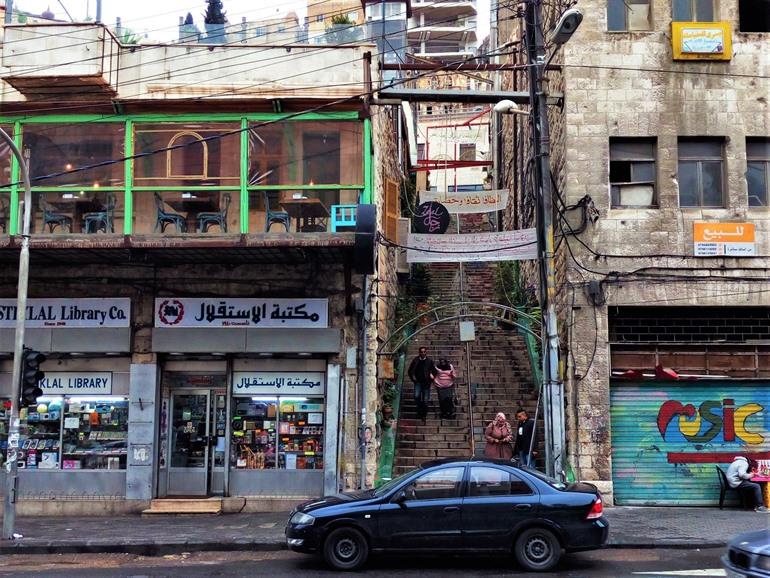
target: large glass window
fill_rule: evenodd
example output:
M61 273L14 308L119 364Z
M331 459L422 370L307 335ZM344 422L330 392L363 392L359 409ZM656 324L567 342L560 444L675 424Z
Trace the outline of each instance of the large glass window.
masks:
M608 30L621 32L624 31L646 31L651 29L651 0L608 0L607 7Z
M678 174L680 207L722 207L724 203L723 189L724 185L723 168L723 141L719 139L703 138L681 138L679 142L679 151Z
M747 153L747 177L749 207L765 207L769 206L770 194L770 139L764 138L749 138L746 143Z
M45 396L39 398L36 406L24 409L22 417L26 415L28 431L27 436L21 440L21 452L19 465L28 469L96 469L121 470L126 468L128 420L128 399L120 396L89 397L85 396Z
M0 398L0 468L4 466L7 455L8 439L8 435L10 416L11 403L9 399L5 398Z
M235 397L233 401L231 467L238 469L270 469L323 470L324 436L324 398L257 396Z
M672 8L674 21L693 22L711 22L715 21L717 11L716 0L673 0Z

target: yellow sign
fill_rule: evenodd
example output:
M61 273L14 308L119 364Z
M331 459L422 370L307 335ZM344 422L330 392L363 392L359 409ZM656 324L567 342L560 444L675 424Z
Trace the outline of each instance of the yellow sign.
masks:
M751 223L717 223L695 222L693 226L693 236L695 256L725 256L742 257L755 255L755 225Z
M730 60L732 56L731 28L729 23L725 22L672 22L672 47L674 60Z

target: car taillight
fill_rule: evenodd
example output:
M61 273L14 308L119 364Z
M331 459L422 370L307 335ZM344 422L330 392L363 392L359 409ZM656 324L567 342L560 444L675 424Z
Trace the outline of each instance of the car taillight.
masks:
M597 519L601 517L603 513L603 506L601 498L597 497L586 517L587 520Z

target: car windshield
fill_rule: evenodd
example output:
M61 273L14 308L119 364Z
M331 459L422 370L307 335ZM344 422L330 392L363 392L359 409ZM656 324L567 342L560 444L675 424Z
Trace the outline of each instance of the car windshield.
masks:
M376 497L380 497L388 493L391 489L395 487L405 479L409 476L414 473L414 471L410 471L390 480L378 488L374 490L374 494Z
M519 467L523 470L529 474L539 479L558 490L565 490L568 486L564 483L556 479L546 475L541 472L536 470L529 467Z

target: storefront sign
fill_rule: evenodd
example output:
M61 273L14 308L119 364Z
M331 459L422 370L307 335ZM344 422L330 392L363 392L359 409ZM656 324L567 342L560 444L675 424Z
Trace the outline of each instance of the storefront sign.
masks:
M432 235L410 234L408 239L407 262L412 263L447 262L469 261L473 262L536 259L538 254L535 228L515 231L453 235Z
M489 190L465 192L449 192L427 191L420 192L420 201L424 203L432 201L440 203L452 214L464 214L493 212L505 209L508 201L509 189Z
M64 328L77 327L84 328L107 327L130 327L130 298L85 298L83 299L31 299L27 300L26 327L31 328ZM16 299L0 299L0 328L15 328L17 314Z
M44 379L38 383L43 392L43 395L100 395L104 394L108 395L112 393L112 372L51 372L46 371Z
M323 395L325 390L325 374L321 372L258 372L233 372L233 395L240 396L261 394L278 395Z
M447 209L438 202L431 201L429 202L423 202L417 209L413 221L413 228L417 233L428 234L444 234L448 228L450 221L450 215Z
M328 299L288 299L210 298L157 298L155 302L155 327L173 328L194 327L316 328L328 328Z
M732 48L731 27L729 22L672 22L672 44L674 60L730 60L732 56Z
M751 223L718 223L697 222L693 223L694 256L719 256L744 257L756 255L755 232L755 225Z

